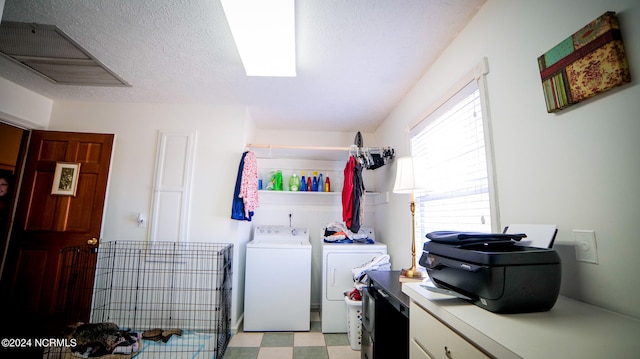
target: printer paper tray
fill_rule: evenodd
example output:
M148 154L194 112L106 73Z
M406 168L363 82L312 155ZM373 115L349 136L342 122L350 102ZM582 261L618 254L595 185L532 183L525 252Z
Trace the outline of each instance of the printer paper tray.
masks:
M470 301L474 301L474 299L453 290L438 287L433 283L429 280L422 283L421 282L421 286L428 290L432 292L453 296L458 298Z

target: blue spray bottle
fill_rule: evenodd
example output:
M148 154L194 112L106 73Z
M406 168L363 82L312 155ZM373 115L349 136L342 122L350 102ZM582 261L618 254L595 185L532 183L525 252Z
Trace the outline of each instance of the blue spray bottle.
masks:
M318 191L318 185L317 172L313 172L314 177L313 175L312 186L312 191Z

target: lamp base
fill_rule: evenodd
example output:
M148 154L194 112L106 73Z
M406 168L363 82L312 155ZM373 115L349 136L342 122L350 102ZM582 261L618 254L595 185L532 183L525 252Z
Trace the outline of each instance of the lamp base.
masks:
M414 267L407 269L402 269L401 274L401 275L406 277L409 278L414 278L419 279L426 278L427 275L425 270L418 268L414 266Z

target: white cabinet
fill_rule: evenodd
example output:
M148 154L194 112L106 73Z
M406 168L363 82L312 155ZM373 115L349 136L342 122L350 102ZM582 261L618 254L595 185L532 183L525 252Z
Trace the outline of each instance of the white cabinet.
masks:
M560 296L551 310L544 312L513 314L499 314L490 312L460 299L428 291L418 283L403 283L402 291L410 297L410 359L432 358L482 358L493 357L502 359L519 358L640 358L640 341L637 336L640 331L640 320L619 314L594 306Z
M412 339L410 341L409 351L410 355L410 359L434 359L428 355L425 350L423 350L421 346Z
M489 358L485 354L448 327L432 316L423 308L414 302L410 303L410 344L411 358L449 359L456 358L466 359L477 358Z

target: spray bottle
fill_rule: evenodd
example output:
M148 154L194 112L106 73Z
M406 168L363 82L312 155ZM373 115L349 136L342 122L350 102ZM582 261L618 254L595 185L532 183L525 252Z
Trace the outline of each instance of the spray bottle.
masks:
M314 171L313 174L312 187L312 191L318 191L318 183L317 174L319 173Z

